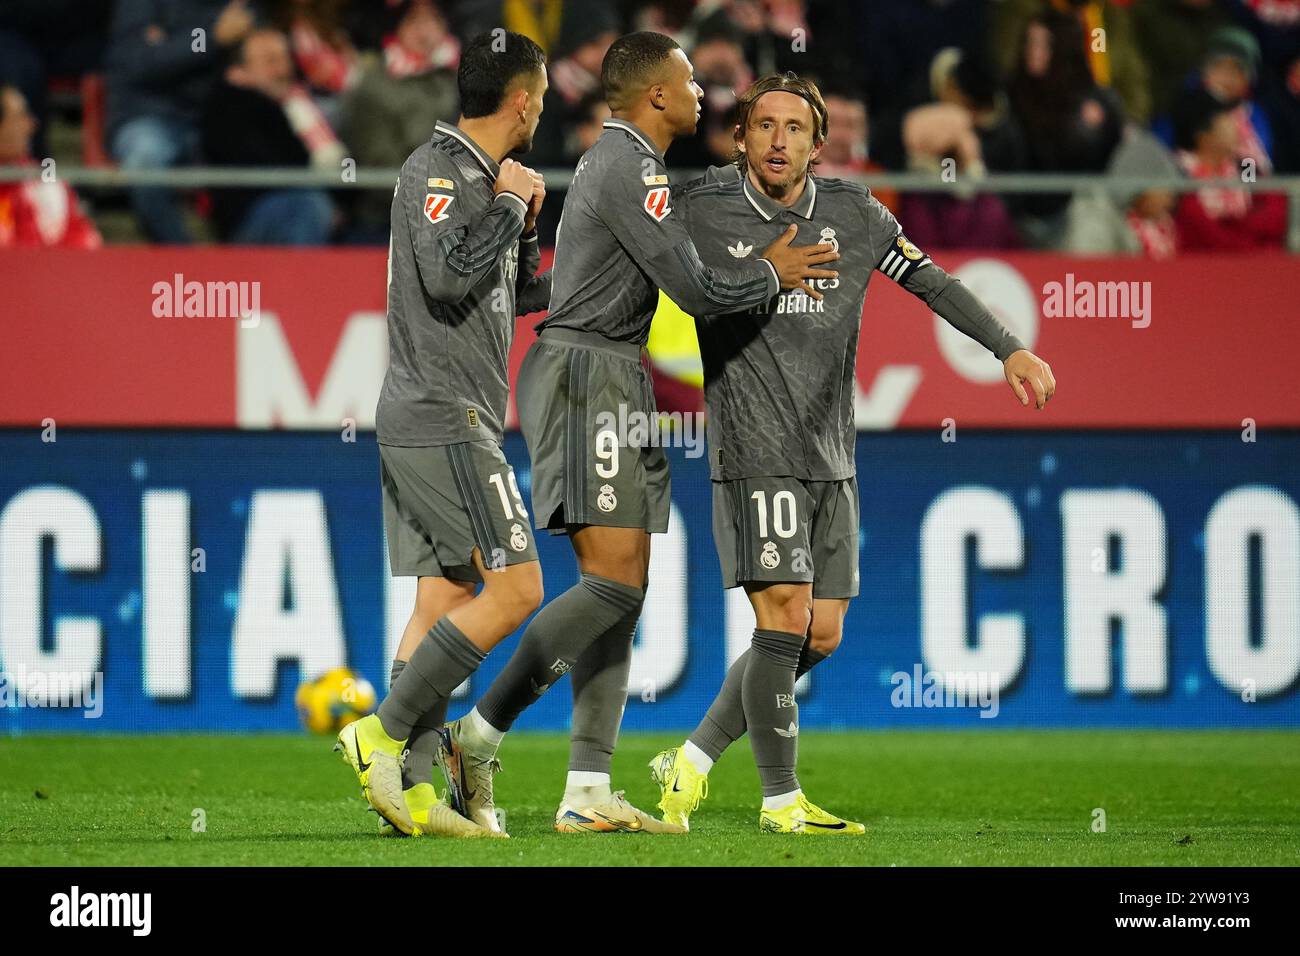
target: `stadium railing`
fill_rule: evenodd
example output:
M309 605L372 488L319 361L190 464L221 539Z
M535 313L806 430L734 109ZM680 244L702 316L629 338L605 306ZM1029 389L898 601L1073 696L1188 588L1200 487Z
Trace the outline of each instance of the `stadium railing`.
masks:
M1103 191L1128 196L1151 189L1164 189L1181 194L1208 188L1232 188L1265 193L1285 193L1288 198L1288 250L1300 254L1300 175L1269 176L1249 182L1233 177L1192 180L1180 177L1117 177L1098 174L992 174L976 179L960 176L950 182L928 173L882 173L844 177L879 190L889 189L905 192L948 192L965 196L990 193L1004 195L1050 194ZM231 187L256 188L319 188L370 190L391 189L398 176L398 168L345 168L338 171L292 167L265 167L251 168L195 166L166 169L135 169L72 167L57 166L55 176L75 188L96 191L114 191L142 185L178 189L201 189ZM570 168L543 168L547 190L557 194L566 191L573 176ZM49 174L39 167L0 167L0 183L36 179ZM702 173L685 169L676 175L683 182Z

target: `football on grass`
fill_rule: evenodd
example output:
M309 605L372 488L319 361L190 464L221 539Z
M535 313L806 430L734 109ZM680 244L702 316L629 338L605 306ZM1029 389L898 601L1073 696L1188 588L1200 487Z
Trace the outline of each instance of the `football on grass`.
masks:
M373 685L347 667L338 667L313 680L302 683L297 691L295 701L301 724L310 732L320 734L334 734L350 723L372 712L376 703L376 694Z

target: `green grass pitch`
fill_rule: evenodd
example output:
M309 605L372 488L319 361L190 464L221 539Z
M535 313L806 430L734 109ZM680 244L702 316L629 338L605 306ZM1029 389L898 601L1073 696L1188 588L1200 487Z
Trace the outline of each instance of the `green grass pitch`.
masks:
M687 837L556 835L550 826L562 787L567 741L562 735L517 733L503 745L497 802L506 809L510 841L378 838L348 767L330 751L330 739L301 736L0 737L0 856L6 865L1129 865L1300 865L1300 734L1292 732L1097 732L809 732L800 738L800 779L808 795L825 807L869 824L866 838L780 837L757 832L757 776L744 741L729 752L711 774L711 792ZM656 751L677 741L676 734L626 734L615 757L614 782L647 811L658 799L644 765ZM1106 832L1092 831L1096 807L1106 812ZM193 832L196 809L206 817L206 832Z

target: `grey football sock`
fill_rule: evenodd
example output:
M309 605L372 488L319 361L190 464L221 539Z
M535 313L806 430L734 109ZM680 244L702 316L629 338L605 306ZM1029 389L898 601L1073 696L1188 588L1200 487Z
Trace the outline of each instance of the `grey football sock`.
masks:
M612 757L627 699L628 678L636 627L641 610L640 602L600 637L580 656L571 673L573 702L569 771L610 773Z
M448 700L457 686L476 670L486 655L465 636L445 615L433 626L413 652L404 668L390 687L388 695L380 705L378 715L386 733L394 739L405 740L410 737L414 727L438 702Z
M434 757L439 744L439 736L436 731L445 724L449 703L448 699L442 698L427 712L416 721L407 743L408 752L403 768L403 789L409 789L419 783L432 783ZM406 665L405 661L394 659L390 674L390 687L395 683Z
M717 761L728 746L744 735L746 726L742 696L742 681L752 651L747 649L728 669L723 685L698 726L687 738L713 760Z
M494 728L507 732L521 712L539 698L553 683L570 670L593 642L641 604L644 590L590 574L583 574L577 584L549 603L533 617L508 663L476 705L478 711Z
M810 643L805 643L801 652L799 664L796 670L796 680L797 680L827 658L829 655L817 651L812 649Z
M756 628L741 684L744 712L764 796L774 796L798 789L795 769L797 758L798 711L794 695L795 674L806 635Z
M722 687L698 727L687 738L716 762L728 746L745 735L746 725L741 692L742 678L751 652L747 649L729 668ZM796 672L796 680L829 656L812 649L810 641L804 645Z

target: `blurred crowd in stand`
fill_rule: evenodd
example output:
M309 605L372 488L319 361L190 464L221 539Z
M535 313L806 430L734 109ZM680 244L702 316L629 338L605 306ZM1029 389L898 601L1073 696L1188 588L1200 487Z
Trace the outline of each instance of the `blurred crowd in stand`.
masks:
M959 183L958 192L879 192L922 247L1056 250L1169 257L1181 250L1241 251L1283 247L1288 219L1285 195L1221 185L1179 190L999 195L979 188L987 173L1082 173L1253 181L1300 170L1300 0L468 0L7 0L0 8L0 165L48 166L49 175L0 186L0 247L32 244L95 247L103 241L95 220L127 221L123 238L175 244L206 241L258 244L386 243L391 196L385 191L314 188L132 188L126 196L95 194L94 217L56 174L58 164L165 170L192 165L315 168L335 173L398 166L439 121L457 118L456 67L464 41L497 25L532 36L548 53L550 87L530 166L568 168L594 142L608 113L598 85L601 60L612 39L631 29L652 29L674 36L691 57L706 98L699 131L669 152L670 167L693 170L731 161L736 95L763 73L788 69L817 79L828 102L831 134L815 172L823 177L914 170ZM554 232L559 195L542 217L543 233Z

